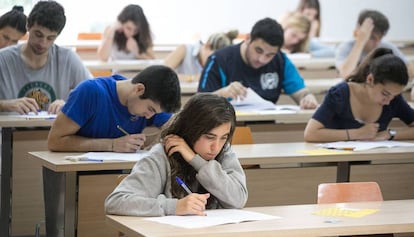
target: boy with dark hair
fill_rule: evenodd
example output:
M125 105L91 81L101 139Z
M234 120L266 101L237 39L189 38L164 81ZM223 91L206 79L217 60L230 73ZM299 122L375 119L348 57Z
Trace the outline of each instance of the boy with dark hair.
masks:
M150 126L161 127L171 117L171 113L177 111L181 106L179 78L176 73L168 67L159 65L160 66L151 66L145 69L132 79L128 80L122 76L118 75L87 80L78 85L71 93L67 102L57 117L49 133L48 142L49 149L55 151L100 151L133 152L143 148L146 137L142 132L145 127Z
M293 64L280 49L283 44L283 29L275 20L268 18L264 18L256 23L253 27L249 36L244 42L218 50L210 56L202 72L198 89L199 92L213 92L223 97L235 99L239 97L243 98L246 94L248 86L263 98L276 103L282 91L291 96L303 109L315 109L318 103L315 98L305 86L304 81Z
M39 1L33 8L28 17L27 22L29 37L26 43L13 46L0 50L0 111L12 111L24 114L41 110L46 110L50 113L57 113L61 108L70 91L84 79L93 78L88 70L83 64L78 55L68 48L62 48L54 44L55 40L59 35L65 25L66 19L63 7L58 3L54 1Z

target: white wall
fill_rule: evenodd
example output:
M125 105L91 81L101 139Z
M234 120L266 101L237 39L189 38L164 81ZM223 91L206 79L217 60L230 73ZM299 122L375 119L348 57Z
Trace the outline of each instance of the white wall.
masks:
M104 1L100 0L84 0L80 2L72 0L58 0L65 8L68 20L67 25L58 41L76 38L76 33L83 31L96 31L101 32L105 26L115 20L117 15L125 5L132 3L141 5L151 25L155 38L155 43L178 43L191 41L195 35L200 35L205 39L210 33L237 28L240 32L248 33L255 22L264 17L270 17L277 18L286 11L295 9L298 1L294 0L289 1L283 0L259 0L255 1L239 0L131 0ZM363 9L369 8L379 10L389 17L391 28L387 36L388 39L414 39L414 13L414 0L320 0L322 11L322 26L321 37L336 40L344 40L350 38L356 23L358 13ZM24 10L27 14L30 9Z

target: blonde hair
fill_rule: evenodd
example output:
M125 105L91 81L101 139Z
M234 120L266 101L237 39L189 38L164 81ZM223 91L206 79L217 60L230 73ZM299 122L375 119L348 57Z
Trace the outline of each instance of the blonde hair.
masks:
M210 49L214 51L225 47L233 44L233 40L238 36L238 30L232 30L226 33L217 33L210 35L206 43L207 44L209 45Z
M292 49L291 48L291 53L303 52L307 52L309 41L309 34L311 27L311 23L307 17L300 13L296 12L297 13L293 13L286 18L281 24L282 24L284 30L288 29L289 28L297 28L304 33L305 33L306 37L301 41L298 44L294 45Z

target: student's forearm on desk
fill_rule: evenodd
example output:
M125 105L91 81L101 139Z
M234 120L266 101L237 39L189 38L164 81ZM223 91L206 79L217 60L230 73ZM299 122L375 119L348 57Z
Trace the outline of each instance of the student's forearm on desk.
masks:
M87 138L79 136L73 135L63 137L59 138L54 138L49 136L48 142L48 146L49 150L54 151L113 151L114 139L109 139L107 138L103 139Z

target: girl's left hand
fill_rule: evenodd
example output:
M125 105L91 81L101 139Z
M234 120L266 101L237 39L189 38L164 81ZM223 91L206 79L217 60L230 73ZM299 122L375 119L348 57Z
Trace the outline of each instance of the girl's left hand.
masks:
M184 139L176 135L170 134L171 135L167 135L164 139L164 145L168 156L172 156L171 155L176 152L179 152L184 159L188 162L189 162L194 158L195 154L194 152L185 141Z

